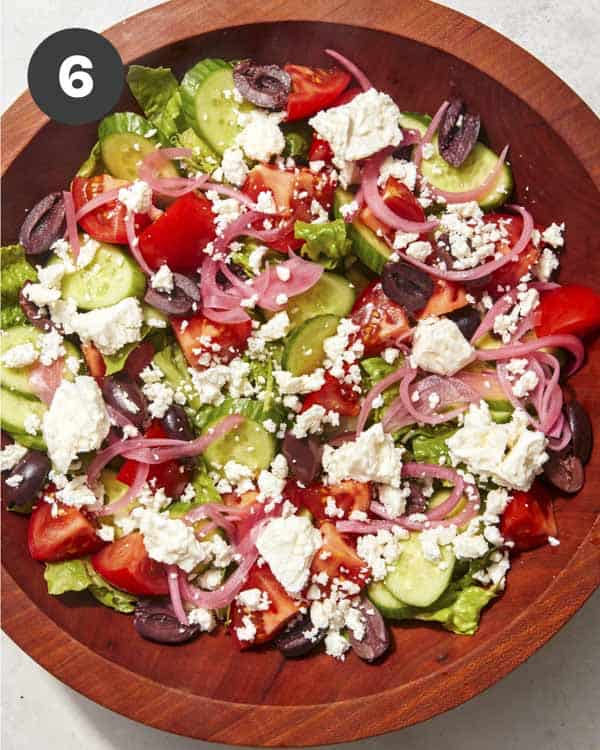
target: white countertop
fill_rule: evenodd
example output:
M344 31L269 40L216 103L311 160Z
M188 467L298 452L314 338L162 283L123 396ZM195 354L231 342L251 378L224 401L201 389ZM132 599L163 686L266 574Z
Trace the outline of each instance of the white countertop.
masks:
M600 590L555 638L524 665L483 694L455 710L416 727L354 745L355 750L429 750L437 746L449 750L589 750L598 750L600 734L599 691L600 687ZM169 735L140 725L93 704L50 676L2 635L2 724L0 740L3 750L30 750L37 747L52 750L115 750L193 750L223 747ZM504 0L503 4L486 0L447 0L441 3L471 15L513 39L541 59L577 91L596 112L600 112L600 0ZM101 30L123 18L159 3L148 0L110 0L100 4L72 0L2 0L2 110L26 87L26 67L38 42L57 29L80 26Z

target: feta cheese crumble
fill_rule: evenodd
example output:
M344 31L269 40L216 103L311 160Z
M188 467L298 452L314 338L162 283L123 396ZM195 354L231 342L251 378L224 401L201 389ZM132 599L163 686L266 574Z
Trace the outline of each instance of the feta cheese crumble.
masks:
M147 213L150 209L152 205L152 190L148 184L141 180L137 179L130 186L119 189L118 200L125 205L128 210L134 213Z
M464 336L455 322L447 318L430 317L419 320L414 332L412 352L410 359L411 365L439 375L453 375L465 366L473 356L474 349Z

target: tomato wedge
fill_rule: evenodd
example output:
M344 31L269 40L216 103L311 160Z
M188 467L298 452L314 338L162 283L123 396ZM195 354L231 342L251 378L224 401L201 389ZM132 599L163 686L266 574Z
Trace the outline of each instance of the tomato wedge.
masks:
M139 248L150 268L157 269L163 264L167 264L171 270L180 272L194 271L201 265L204 247L215 238L215 225L211 202L202 194L188 193L173 202L159 218L144 230L139 239Z
M252 330L252 324L250 320L241 323L233 324L218 323L211 321L201 314L188 318L180 318L171 320L174 333L190 366L205 370L211 364L206 364L204 357L209 353L211 360L216 359L225 364L229 363L233 359L241 352L245 350ZM216 345L220 347L216 352L212 350L211 345Z
M260 568L257 564L251 569L243 589L257 588L267 594L270 604L267 610L261 611L247 611L236 599L231 610L231 630L238 645L241 650L270 641L299 611L302 601L292 599L273 575L268 565L264 564ZM255 638L251 641L240 639L236 630L245 626L244 620L246 616L250 619L256 630Z
M91 558L91 563L94 568L103 578L116 587L135 595L142 596L163 595L168 594L168 585L166 573L163 565L153 560L148 556L141 533L135 532L127 535L106 546Z
M326 372L324 385L319 390L307 395L303 402L302 411L308 410L311 406L316 405L322 406L327 410L337 411L341 416L358 416L360 409L360 395L354 390L352 385L341 382Z
M82 342L81 348L89 373L96 378L105 376L106 371L106 365L101 353L91 342Z
M539 337L558 334L572 334L583 337L600 330L600 295L587 286L572 284L541 293L538 311L541 320L535 330Z
M102 242L121 244L128 244L125 220L127 210L125 206L118 201L114 200L85 215L79 222L80 226L92 237ZM76 211L89 201L104 192L129 185L127 181L114 178L109 175L105 174L89 178L75 177L72 182L71 189ZM140 233L151 221L147 214L135 214L135 221L136 234Z
M176 460L171 460L158 464L150 464L147 482L155 489L163 489L168 497L175 499L181 495L190 478L191 473L188 467ZM129 486L133 484L137 470L138 462L127 458L116 476L118 480ZM154 421L145 433L144 438L164 438L169 437L159 421Z
M30 518L28 530L28 546L31 557L37 561L53 562L82 557L98 550L103 547L104 543L96 534L96 529L89 519L78 509L57 502L58 515L53 517L51 504L41 501L33 511Z
M297 65L289 64L284 66L284 70L290 75L292 82L291 92L288 99L287 112L287 122L306 118L333 104L347 87L351 80L350 74L340 69L334 68L328 70Z
M434 279L434 291L427 304L417 317L422 318L433 315L440 316L461 308L468 304L466 296L466 291L462 285L442 279Z
M405 184L393 177L388 177L382 193L382 198L386 205L400 217L415 222L422 222L426 221L425 212L415 196ZM365 206L360 213L360 220L377 234L382 233L390 236L395 232L376 217L369 208Z
M352 581L362 587L368 579L370 574L369 566L357 555L355 550L331 522L325 522L320 524L320 530L324 543L313 559L311 569L313 575L323 571L328 575L330 581L335 578Z
M309 162L318 161L323 161L327 163L330 163L334 155L332 150L329 144L326 140L322 139L315 135L313 137L308 155Z
M513 287L517 285L522 277L526 275L539 258L540 251L531 241L520 254L515 262L510 262L492 273L486 289L494 296L498 296L498 287ZM501 220L512 220L504 225L508 234L507 238L496 244L496 251L504 255L509 254L521 235L523 223L521 217L510 214L492 213L485 216L483 220L486 223L497 223Z
M327 512L328 499L332 498L337 508L344 513L338 517L347 519L352 511L358 511L367 512L371 501L371 488L369 484L351 480L345 480L338 484L326 486L318 483L314 483L305 488L301 487L294 481L288 481L283 493L284 498L289 500L299 509L308 509L317 521L326 521L332 518Z
M408 331L410 327L408 319L403 308L388 298L383 291L382 285L379 280L374 280L365 290L355 303L352 313L352 321L360 327L359 336L364 345L366 356L378 354L387 347L395 345L399 336Z
M512 491L512 499L503 514L500 527L501 533L505 538L514 542L516 551L526 551L546 544L549 536L556 536L557 528L553 508L551 495L548 490L537 480L528 492Z

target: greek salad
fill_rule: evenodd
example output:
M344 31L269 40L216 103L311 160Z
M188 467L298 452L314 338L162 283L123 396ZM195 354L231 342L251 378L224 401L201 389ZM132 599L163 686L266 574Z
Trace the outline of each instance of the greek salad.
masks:
M0 364L2 396L2 488L4 509L28 516L28 553L43 564L49 595L86 590L102 604L132 615L133 626L142 637L164 644L181 643L222 626L241 650L270 642L289 658L320 649L340 660L351 651L368 662L380 658L390 646L387 622L424 621L467 636L476 632L483 609L503 591L512 556L539 546L560 544L552 499L581 489L592 443L590 419L564 382L585 361L584 339L600 328L600 296L589 287L552 281L564 249L564 224L538 225L528 209L511 201L513 182L507 145L494 151L480 134L480 117L458 98L443 102L432 118L374 88L361 70L334 50L326 50L333 68L203 59L178 82L169 68L129 67L128 84L141 112L112 113L99 123L97 144L68 186L41 199L25 216L17 243L2 248L2 325Z

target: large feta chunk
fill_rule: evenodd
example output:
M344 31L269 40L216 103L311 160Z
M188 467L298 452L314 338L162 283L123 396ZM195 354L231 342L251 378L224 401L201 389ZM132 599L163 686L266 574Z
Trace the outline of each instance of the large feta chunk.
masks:
M167 512L159 513L154 510L143 507L135 508L131 515L136 521L143 536L144 545L150 557L156 561L181 567L185 572L190 572L199 564L210 558L210 551L206 544L199 542L196 538L193 527L188 525L180 519L171 519Z
M243 129L237 137L237 143L242 149L245 155L250 159L258 161L269 161L272 156L281 154L285 147L285 138L279 126L282 116L278 113L267 113L259 110L251 112L247 115L242 115L244 125Z
M449 319L430 316L419 321L414 333L412 352L410 360L412 366L440 375L453 375L468 363L474 352L473 348L463 335L456 323Z
M114 354L127 344L139 341L141 337L141 329L143 322L143 316L140 304L136 298L128 297L116 304L108 307L96 309L86 313L79 313L73 317L71 322L74 330L83 341L92 341L101 353L108 355Z
M488 476L499 485L506 487L525 491L529 489L536 475L540 473L548 456L545 450L547 441L543 433L535 430L528 429L528 418L526 413L518 409L514 411L511 422L504 424L497 424L492 420L487 403L483 401L478 405L473 403L465 415L463 425L455 434L446 440L454 464L463 463L473 473L483 476Z
M399 110L390 95L371 89L358 95L349 103L320 112L310 119L309 123L330 145L334 153L335 160L342 162L351 162L366 158L389 146L398 146L402 140L402 133L399 126L400 114Z
M120 189L118 195L118 201L125 205L128 210L134 213L147 213L150 209L152 205L152 190L148 184L141 180L137 179L129 186Z
M327 475L327 482L334 485L345 479L352 479L363 482L373 481L389 485L396 488L400 486L400 477L402 466L402 457L404 449L400 447L396 447L391 436L384 433L381 423L377 423L359 436L356 440L348 442L337 448L325 445L322 461L324 471Z
M44 417L42 431L52 463L59 472L66 473L70 465L79 453L95 450L100 447L110 428L109 418L103 401L101 391L93 377L79 376L72 382L63 380L55 393L50 406Z
M322 546L322 539L318 530L313 527L310 520L303 516L290 516L286 518L277 518L269 522L259 535L256 544L259 553L269 565L273 574L288 592L294 594L299 594L305 586L308 580L312 559L317 550Z

